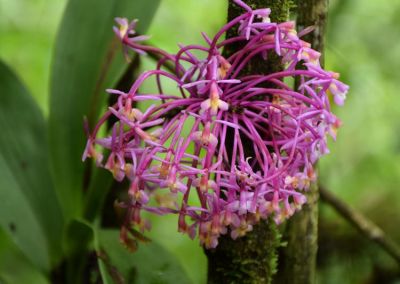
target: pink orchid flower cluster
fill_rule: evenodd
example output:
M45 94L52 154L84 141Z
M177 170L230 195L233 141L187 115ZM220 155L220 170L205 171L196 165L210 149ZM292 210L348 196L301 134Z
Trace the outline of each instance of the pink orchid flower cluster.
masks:
M319 63L320 53L312 49L308 43L299 38L303 35L296 32L294 22L273 23L269 20L270 8L253 10L241 1L234 1L244 9L244 13L223 26L212 39L203 33L205 44L182 46L175 55L160 49L142 44L143 36L135 36L136 20L130 23L125 19L118 18L115 31L125 48L141 54L153 53L160 58L155 69L141 73L128 92L113 90L107 91L117 96L117 102L108 108L90 134L83 158L91 157L101 166L109 170L118 181L129 179L129 200L122 205L128 210L129 223L144 231L151 228L144 211L160 215L178 214L178 230L192 237L198 236L201 244L208 248L215 248L221 234L230 234L233 239L245 235L261 219L272 218L276 223L280 223L292 215L306 202L305 192L316 178L313 164L323 155L329 152L327 146L327 135L334 137L340 122L331 111L330 96L337 105L342 105L349 87L338 80L338 74L324 70ZM241 71L253 60L269 61L272 53L281 57L282 70L274 73L243 75ZM228 57L224 57L222 52L225 47L238 43L242 44L242 48ZM117 118L106 137L100 137L100 129L112 117ZM143 84L149 80L157 85L158 92L146 93L141 91ZM170 94L163 89L166 79L176 85L176 93ZM224 34L230 29L237 29L237 36L224 40ZM298 87L293 84L294 79L299 82Z

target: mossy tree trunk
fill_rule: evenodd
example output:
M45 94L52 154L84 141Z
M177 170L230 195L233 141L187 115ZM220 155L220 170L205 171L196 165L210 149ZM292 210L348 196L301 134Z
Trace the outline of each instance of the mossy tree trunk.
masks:
M282 251L279 266L280 272L277 276L276 283L307 284L316 282L316 260L318 240L318 205L319 193L317 183L313 183L307 195L307 203L303 206L302 210L298 212L287 222L283 238L287 245ZM297 0L297 26L298 30L302 30L307 27L314 26L314 31L302 38L312 44L312 48L319 51L323 54L324 44L324 34L326 23L328 4L328 0ZM321 65L323 65L323 57L321 57Z
M276 224L264 221L254 227L253 231L238 240L233 240L228 236L221 236L219 246L213 250L206 250L208 261L208 283L212 284L229 283L269 283L273 282L278 283L315 283L315 268L317 247L318 203L319 195L317 185L313 184L308 194L308 203L286 226L285 234L286 248L282 250L280 270L276 276L278 256L277 252L281 244L281 236ZM297 25L300 30L308 26L315 25L315 30L305 38L315 50L323 51L323 40L328 0L297 0ZM290 10L293 6L293 0L243 0L254 9L268 7L272 9L271 20L275 22L282 22L288 20ZM262 73L267 74L281 69L279 58L271 57L267 63L257 60L252 60L244 72L248 74L255 73ZM229 1L228 14L228 21L243 13L242 9L236 6L233 1ZM233 46L223 52L228 56L242 47L239 45ZM231 37L234 30L228 32L227 37Z
M276 271L277 265L277 248L281 245L280 234L277 227L273 221L263 221L254 227L254 229L245 236L236 240L232 240L229 235L220 237L218 247L213 250L206 250L206 254L208 258L208 283L212 284L235 283L241 284L252 283L271 283L272 277ZM289 11L292 6L292 0L245 0L244 2L254 9L268 7L272 9L271 20L275 22L282 22L287 20L289 16ZM260 60L252 60L244 71L242 75L255 73L260 74L266 74L274 72L282 68L280 65L280 59L277 57L271 57L267 63ZM228 14L228 21L243 13L243 9L235 5L233 1L229 1ZM224 51L224 55L228 56L242 47L239 45L233 45ZM227 33L228 38L238 31L232 30ZM244 150L251 155L252 147ZM246 141L245 145L251 145L251 141Z

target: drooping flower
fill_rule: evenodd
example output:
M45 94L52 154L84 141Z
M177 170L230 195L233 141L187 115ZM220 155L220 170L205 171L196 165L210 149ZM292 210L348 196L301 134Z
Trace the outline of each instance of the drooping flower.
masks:
M324 70L319 63L320 54L299 38L303 34L295 31L293 22L271 23L269 19L270 8L254 10L239 0L233 0L246 11L227 24L212 39L204 35L205 45L182 46L175 55L157 48L141 44L142 36L134 36L136 21L130 23L125 19L116 19L120 27L114 29L125 48L141 53L155 53L160 58L155 69L141 73L128 92L113 90L107 91L117 97L117 102L108 108L90 134L83 158L93 157L99 165L111 171L117 180L129 179L129 200L124 205L128 211L127 223L132 223L142 231L151 227L143 215L144 211L160 215L178 214L178 230L194 238L197 234L201 244L208 248L217 247L219 235L229 233L233 239L247 234L259 220L271 217L279 224L288 218L306 202L304 193L316 178L313 165L323 155L328 153L327 136L336 137L336 130L340 122L331 111L329 95L333 95L334 103L342 105L349 87L338 80L338 74ZM284 70L275 73L244 75L240 74L251 59L268 61L272 53L280 54ZM243 48L228 57L223 57L222 48L236 42L242 42ZM149 94L143 92L143 83L156 78L158 92ZM106 137L100 137L100 129L112 116L116 121ZM172 82L178 87L176 94L165 94L163 84L166 79ZM227 40L223 39L224 32L235 26L239 29L237 36ZM286 79L300 82L299 87L288 84Z

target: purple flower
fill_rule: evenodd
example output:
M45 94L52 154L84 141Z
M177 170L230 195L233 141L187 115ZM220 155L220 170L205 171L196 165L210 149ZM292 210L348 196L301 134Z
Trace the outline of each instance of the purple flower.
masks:
M133 36L137 34L136 33L135 28L138 21L139 20L134 20L129 23L127 18L120 18L116 17L115 21L118 25L118 27L114 26L113 29L118 38L124 43L129 42L130 44L129 48L140 54L144 55L147 53L143 49L135 47L134 44L138 42L144 41L150 38L151 37L143 35ZM127 45L124 45L124 53L126 58L129 59Z
M259 220L271 217L279 224L287 219L307 201L304 194L316 177L313 165L320 157L328 152L326 139L329 134L335 139L340 122L331 111L329 93L333 95L335 103L342 105L349 87L339 81L336 73L323 70L319 63L320 54L299 38L293 22L273 23L269 22L270 9L253 10L240 0L234 1L245 9L245 13L228 23L212 39L205 36L206 46L197 45L181 46L177 54L170 54L160 49L138 44L143 37L133 37L136 21L129 23L126 19L116 19L121 27L114 29L125 47L141 53L156 53L160 58L155 69L141 73L127 93L116 90L108 90L112 95L117 96L117 102L106 111L90 134L83 158L92 157L97 163L112 172L117 181L128 179L130 183L129 200L122 205L128 209L127 223L136 225L142 231L150 228L149 222L142 216L144 211L159 215L178 214L178 230L194 238L197 234L201 244L208 248L217 247L219 235L228 233L235 239L246 234ZM241 75L241 71L252 58L268 61L272 53L279 54L285 67L282 71L270 74ZM243 48L226 59L222 54L222 48L239 41L243 42ZM146 81L156 79L158 92L150 94L143 93L140 88ZM100 128L113 116L116 120L108 135L100 138ZM163 93L163 83L167 79L177 86L176 94ZM238 26L239 33L236 37L224 40L223 33L232 26ZM287 78L297 78L301 84L297 89L285 82ZM166 63L175 65L174 72L163 70ZM108 157L103 165L103 155ZM141 108L143 101L148 108Z

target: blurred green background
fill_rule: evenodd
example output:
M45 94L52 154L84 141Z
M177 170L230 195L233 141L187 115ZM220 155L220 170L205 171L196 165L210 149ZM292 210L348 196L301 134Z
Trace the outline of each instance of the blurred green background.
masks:
M400 85L400 1L384 0L378 1L348 0L331 0L326 41L326 68L340 73L343 81L351 86L345 106L334 110L344 123L338 134L338 141L330 144L331 154L323 158L320 164L321 183L354 207L360 210L382 227L395 240L400 242L400 100L398 92ZM13 67L30 90L46 117L48 114L48 96L49 74L54 41L66 0L0 0L0 58ZM319 283L373 283L377 279L383 283L400 283L398 268L392 259L374 245L369 243L327 206L321 205L321 231L319 261ZM202 43L201 30L211 35L225 22L227 1L196 0L162 0L148 34L152 36L151 42L171 52L177 50L177 43ZM206 260L201 249L196 241L192 241L176 232L176 222L173 217L155 219L151 236L179 258L194 283L206 283Z

